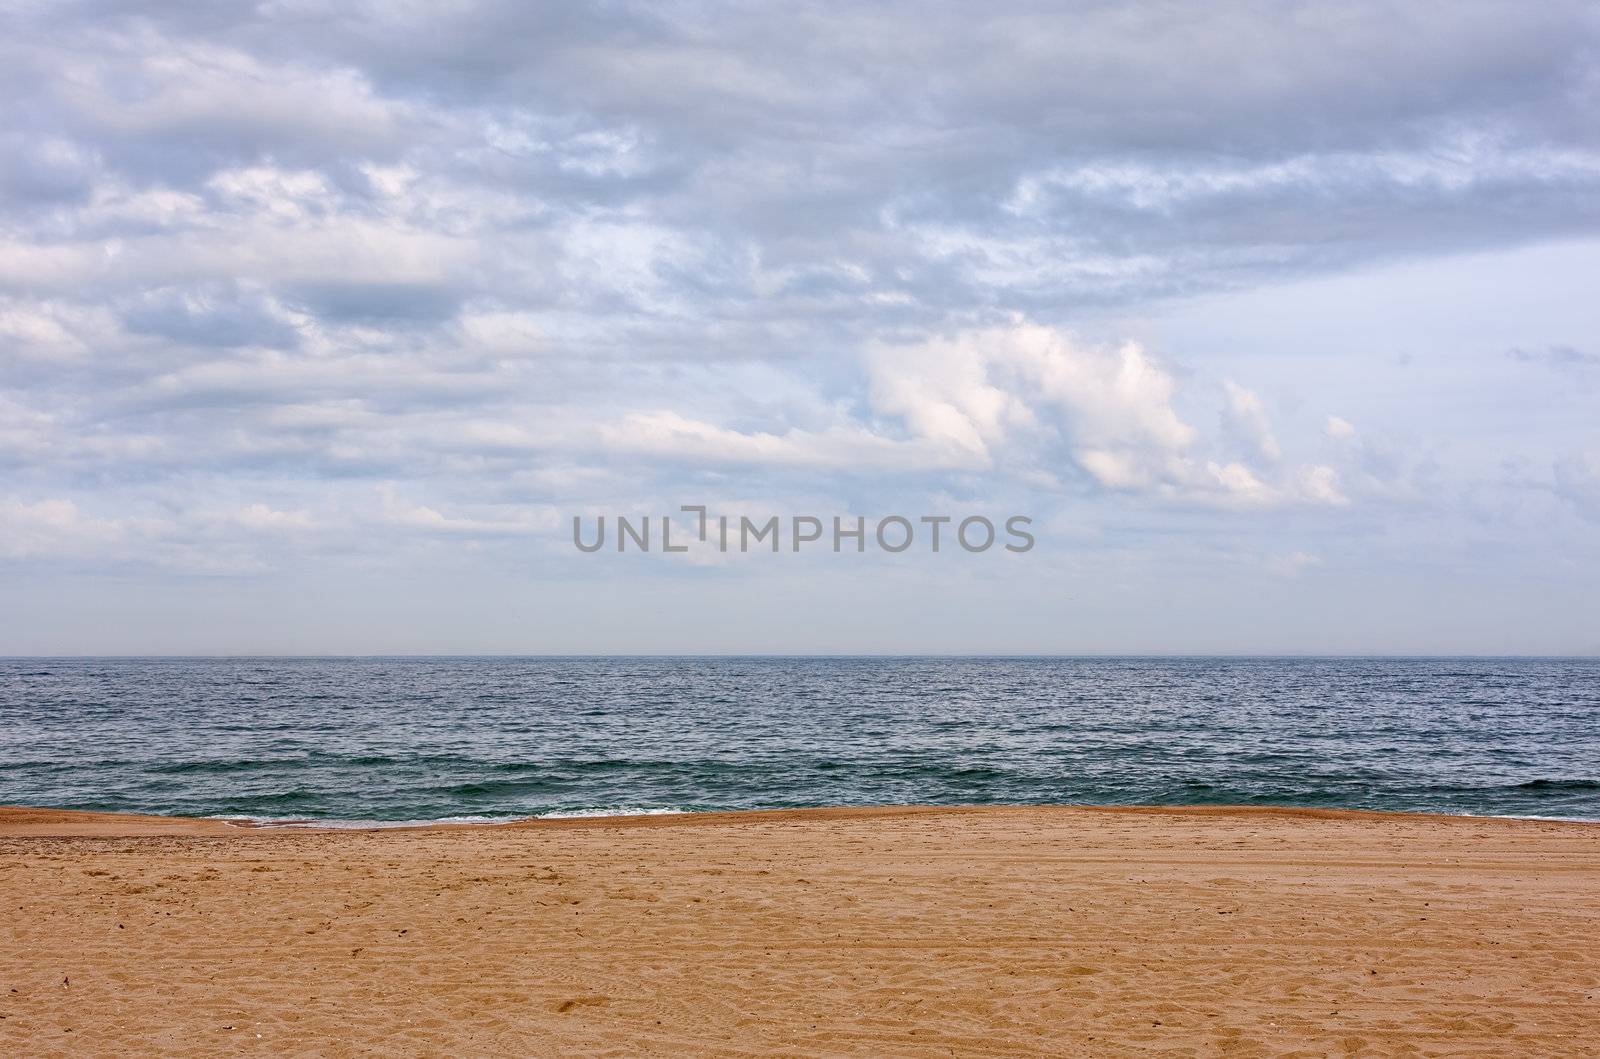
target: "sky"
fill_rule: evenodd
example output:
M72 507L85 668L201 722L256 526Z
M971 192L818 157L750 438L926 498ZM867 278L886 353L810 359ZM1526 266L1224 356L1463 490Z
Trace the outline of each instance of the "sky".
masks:
M779 653L1597 654L1600 643L1600 17L1591 3L796 3L67 3L0 2L0 654ZM672 515L678 541L695 535L690 504L733 518L905 519L1027 516L1035 544L1026 552L931 547L731 551L578 551L572 525Z

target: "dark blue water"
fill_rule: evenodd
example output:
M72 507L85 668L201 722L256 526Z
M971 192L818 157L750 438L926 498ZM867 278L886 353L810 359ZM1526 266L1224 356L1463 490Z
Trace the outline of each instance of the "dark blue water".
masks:
M0 660L0 803L180 814L359 820L408 820L636 809L688 810L899 803L1267 804L1600 818L1600 660L836 659L406 659Z

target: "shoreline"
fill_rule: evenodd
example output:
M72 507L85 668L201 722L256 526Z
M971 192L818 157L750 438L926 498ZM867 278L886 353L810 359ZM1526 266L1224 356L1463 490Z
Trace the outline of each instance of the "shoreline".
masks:
M890 820L902 818L1026 813L1170 816L1190 819L1272 817L1311 820L1417 820L1447 824L1491 821L1512 824L1600 827L1600 820L1537 816L1424 813L1408 811L1285 806L1216 805L1047 805L1033 804L843 806L741 810L626 813L549 817L533 816L492 820L386 821L294 819L259 821L242 818L200 817L0 805L0 838L129 837L199 835L218 837L283 833L314 834L453 831L562 830L700 827L777 823L805 823L844 820Z

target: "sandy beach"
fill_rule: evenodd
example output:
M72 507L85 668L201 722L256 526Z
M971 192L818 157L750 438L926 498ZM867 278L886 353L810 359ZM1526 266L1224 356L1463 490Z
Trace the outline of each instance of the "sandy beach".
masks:
M0 809L0 1053L10 1056L159 1055L1123 1055L1580 1055L1600 1038L1600 825L1308 811L1004 809L834 810L531 822L512 825L372 831L249 829L218 822Z

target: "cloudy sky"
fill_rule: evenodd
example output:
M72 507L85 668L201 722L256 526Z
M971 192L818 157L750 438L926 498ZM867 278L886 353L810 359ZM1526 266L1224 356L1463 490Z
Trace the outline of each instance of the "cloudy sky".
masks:
M3 3L0 58L0 653L817 652L1592 653L1600 650L1600 25L1591 3L986 3L448 3ZM582 554L571 545L571 518L675 512L682 503L753 515L1031 515L1038 544L1030 553Z

